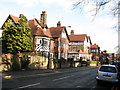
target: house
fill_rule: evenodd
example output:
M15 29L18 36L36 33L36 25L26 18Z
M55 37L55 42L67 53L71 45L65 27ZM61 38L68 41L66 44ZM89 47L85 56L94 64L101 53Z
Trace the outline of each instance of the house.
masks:
M14 16L10 14L9 15L4 23L1 28L2 29L5 23L10 19L10 20L14 26L18 21L19 21L21 16L25 16L22 14L20 14L19 17Z
M51 36L48 30L48 28L46 24L46 18L45 20L46 16L46 12L44 11L42 11L41 18L42 18L41 21L35 18L28 21L28 23L32 31L33 40L33 44L34 46L33 47L35 52L41 52L42 56L48 57L49 56L50 48L50 42Z
M90 52L92 55L92 59L94 60L98 60L99 59L100 51L100 47L96 44L94 44L90 46Z
M53 39L54 39L54 58L59 59L63 58L66 59L68 58L68 54L69 40L70 40L65 26L61 26L60 20L57 24L57 27L50 27L49 30Z
M31 28L33 37L34 45L34 51L38 52L42 52L43 55L48 57L49 55L49 58L53 58L60 59L61 57L65 59L67 59L68 49L69 39L66 28L67 27L61 26L60 20L57 24L57 27L52 27L48 28L46 21L47 23L47 15L45 11L42 11L41 17L40 20L36 19L37 18L28 21L29 25Z
M89 35L88 37L86 34L74 34L74 30L71 30L71 35L69 35L70 40L69 47L69 58L80 59L80 57L85 58L83 59L88 59L89 53L89 48L92 43Z

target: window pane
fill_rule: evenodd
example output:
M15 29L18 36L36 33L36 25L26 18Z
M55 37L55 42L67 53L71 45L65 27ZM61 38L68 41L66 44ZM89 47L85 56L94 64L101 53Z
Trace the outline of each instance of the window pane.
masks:
M102 66L100 69L100 71L107 72L116 73L116 69L114 67Z

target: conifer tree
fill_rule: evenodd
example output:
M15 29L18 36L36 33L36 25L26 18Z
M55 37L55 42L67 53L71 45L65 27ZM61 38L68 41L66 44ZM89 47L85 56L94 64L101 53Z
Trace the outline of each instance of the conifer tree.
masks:
M20 39L18 39L19 41L18 42L18 46L20 46L19 50L22 51L32 51L33 47L33 41L31 33L31 28L28 26L26 17L24 16L23 15L16 25L18 33L19 36L16 37Z
M2 52L5 53L10 53L15 54L19 52L17 51L32 51L33 46L32 43L32 39L31 30L27 23L27 20L25 16L22 16L18 22L14 24L13 24L11 20L9 18L7 21L3 26L2 39Z

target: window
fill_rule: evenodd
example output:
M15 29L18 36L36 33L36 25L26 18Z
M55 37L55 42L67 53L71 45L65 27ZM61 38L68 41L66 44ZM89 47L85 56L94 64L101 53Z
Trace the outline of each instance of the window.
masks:
M54 45L56 47L58 47L58 42L55 42Z
M64 33L62 33L62 38L66 38L66 34Z
M40 39L39 43L40 41L40 44L42 44L42 40Z
M84 43L83 42L75 41L73 42L71 42L70 45L83 45Z
M96 52L96 50L91 50L91 52Z
M48 42L46 41L44 41L44 46L47 46L48 44Z
M100 69L100 71L107 72L116 73L116 71L115 67L106 66L102 66Z

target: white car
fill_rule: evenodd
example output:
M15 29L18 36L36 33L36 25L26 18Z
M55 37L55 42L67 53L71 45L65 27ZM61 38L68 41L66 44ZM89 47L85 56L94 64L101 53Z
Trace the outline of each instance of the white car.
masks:
M98 84L100 84L101 81L105 81L109 82L118 83L119 81L119 76L120 78L119 73L116 66L114 65L101 65L98 70L97 73L96 77L97 83Z

